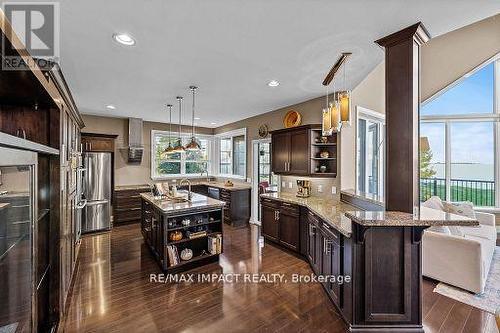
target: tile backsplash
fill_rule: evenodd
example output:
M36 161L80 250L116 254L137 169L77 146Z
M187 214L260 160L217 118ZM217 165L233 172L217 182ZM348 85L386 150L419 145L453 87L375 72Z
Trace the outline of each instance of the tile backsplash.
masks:
M281 181L281 192L296 193L297 191L297 180L309 180L311 183L311 195L314 196L324 197L338 199L340 198L339 193L340 189L336 178L315 178L311 177L289 176L282 176L280 181ZM332 194L332 187L336 187L336 194Z

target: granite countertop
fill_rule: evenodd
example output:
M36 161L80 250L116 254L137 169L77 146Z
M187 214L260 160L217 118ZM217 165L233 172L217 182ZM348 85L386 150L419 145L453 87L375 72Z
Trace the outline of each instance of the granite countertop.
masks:
M116 191L135 190L147 188L149 189L150 187L151 186L147 184L143 184L141 185L129 185L115 186L115 191Z
M169 214L175 214L185 212L195 211L200 209L213 208L222 208L225 204L225 202L218 200L202 195L194 193L192 195L192 200L189 202L176 202L171 200L165 199L156 200L150 193L140 193L141 197L149 202L159 209L164 213Z
M234 186L225 186L224 182L216 181L210 181L210 182L202 180L191 180L191 186L198 185L204 185L228 190L229 191L248 190L252 188L251 184L239 182L234 182ZM133 185L115 186L115 191L136 190L151 187L147 184L143 184L141 185ZM170 185L174 184L172 180L164 180ZM175 184L179 186L181 180L177 180ZM185 185L187 184L182 184Z
M261 197L299 205L307 208L320 217L326 222L328 223L346 237L351 237L352 230L351 226L353 222L344 216L344 212L355 210L356 208L345 203L332 199L313 196L306 198L301 198L292 193L279 192L281 193L269 193L261 194Z
M384 198L380 196L369 193L364 192L355 190L353 189L348 189L346 190L341 190L341 193L344 194L357 198L380 205L384 206Z
M409 226L446 226L450 225L465 226L469 226L480 225L477 220L462 216L445 212L438 210L425 207L421 207L419 211L414 214L394 211L352 211L346 212L346 216L356 223L365 226L377 226L388 227L392 226L396 227Z
M212 187L216 187L221 189L225 189L231 191L243 190L247 190L252 188L252 185L247 183L239 182L233 182L234 186L227 186L223 183L225 182L213 181L208 182L206 181L203 181L199 182L193 182L192 185L204 185Z
M23 197L27 197L29 196L29 192L19 191L9 191L5 194L0 195L0 200L3 198L14 198Z
M6 208L11 204L9 203L0 203L0 211Z

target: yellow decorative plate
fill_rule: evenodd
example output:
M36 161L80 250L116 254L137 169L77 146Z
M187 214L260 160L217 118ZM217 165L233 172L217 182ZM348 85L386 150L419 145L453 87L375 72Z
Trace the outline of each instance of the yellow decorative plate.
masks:
M299 126L301 123L301 114L296 111L289 111L285 116L283 121L285 129L286 128L290 128Z

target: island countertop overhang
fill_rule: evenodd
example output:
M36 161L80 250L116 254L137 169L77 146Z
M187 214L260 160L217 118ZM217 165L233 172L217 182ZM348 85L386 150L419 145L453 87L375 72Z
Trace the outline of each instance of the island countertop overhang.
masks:
M365 227L421 227L444 226L474 226L479 225L478 220L426 207L421 207L413 213L408 213L396 211L348 211L344 213L350 220Z
M179 202L174 201L166 199L156 199L149 193L140 193L141 198L147 201L164 214L170 215L183 213L187 213L195 211L210 209L220 209L225 206L225 202L202 195L196 193L192 193L192 197L191 201Z

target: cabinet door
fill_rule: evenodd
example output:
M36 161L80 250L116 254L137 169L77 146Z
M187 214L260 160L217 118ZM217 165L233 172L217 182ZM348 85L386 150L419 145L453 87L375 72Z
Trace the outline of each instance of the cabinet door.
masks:
M322 270L323 254L324 248L323 246L324 238L319 228L316 228L315 233L315 257L313 263L313 269L315 273L319 275L322 274Z
M322 249L321 254L322 252L321 274L324 275L331 275L332 265L332 250L331 252L332 243L330 239L326 235L322 233L322 240L321 245ZM331 283L329 282L325 282L325 286L329 291L331 288Z
M113 139L96 137L90 137L84 136L86 137L82 137L82 141L84 150L88 151L99 152L113 152L114 150L114 146Z
M310 151L309 132L306 128L301 130L297 130L290 133L290 157L288 171L290 173L299 175L302 174L310 174Z
M299 216L294 214L290 214L286 209L281 209L279 215L279 233L280 243L285 246L295 251L299 251Z
M277 210L271 207L266 205L262 205L262 216L261 220L262 226L262 234L268 238L277 241L279 240L279 225L277 219Z
M287 173L288 171L289 156L290 142L290 138L289 133L278 133L272 135L272 147L271 145L272 153L272 161L271 159L272 171L275 173Z
M318 259L318 255L319 255L317 247L317 238L319 238L319 230L316 226L311 223L309 223L309 227L308 248L308 252L307 256L309 261L315 272L316 274L318 271L317 263Z
M333 275L338 276L343 273L341 273L341 249L340 245L335 242L331 242L330 251L331 249L331 267L330 274ZM335 304L339 307L343 307L341 294L342 290L342 286L337 283L331 283L328 290Z

